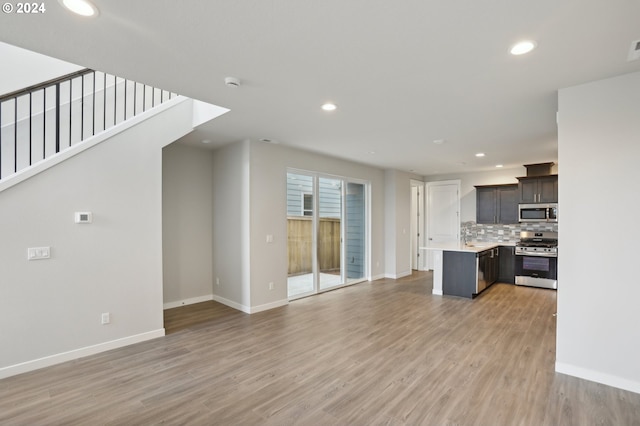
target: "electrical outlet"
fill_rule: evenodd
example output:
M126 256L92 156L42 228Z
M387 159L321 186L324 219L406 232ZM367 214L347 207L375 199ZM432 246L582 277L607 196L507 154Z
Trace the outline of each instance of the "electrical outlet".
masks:
M102 325L105 325L110 323L110 313L106 312L101 314L101 321Z
M220 278L218 277L216 277L216 285L218 285L219 287L220 283Z
M28 250L27 259L30 260L48 259L51 257L50 254L50 247L37 247L33 248L28 248Z
M273 290L274 288L274 284L273 282L269 282L269 290Z

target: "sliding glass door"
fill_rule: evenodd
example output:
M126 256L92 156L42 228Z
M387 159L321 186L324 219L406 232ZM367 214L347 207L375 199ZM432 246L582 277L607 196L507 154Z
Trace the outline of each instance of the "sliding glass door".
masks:
M365 279L365 257L366 225L365 184L359 183L348 182L346 186L346 227L345 231L346 241L345 247L346 253L346 277L347 283L359 282Z
M287 218L288 240L288 299L295 299L364 280L366 275L366 183L360 183L344 178L294 171L287 173Z
M315 179L311 176L291 173L287 173L287 221L288 255L288 298L294 298L301 297L315 293L314 264L315 255L314 238L314 229Z
M342 272L342 245L342 180L318 177L318 205L317 252L319 275L319 291L344 284Z

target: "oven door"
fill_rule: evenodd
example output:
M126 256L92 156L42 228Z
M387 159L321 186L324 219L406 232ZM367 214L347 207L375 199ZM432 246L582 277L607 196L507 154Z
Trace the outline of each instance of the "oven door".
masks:
M516 284L538 287L557 289L557 257L553 257L529 255L515 255L515 266Z

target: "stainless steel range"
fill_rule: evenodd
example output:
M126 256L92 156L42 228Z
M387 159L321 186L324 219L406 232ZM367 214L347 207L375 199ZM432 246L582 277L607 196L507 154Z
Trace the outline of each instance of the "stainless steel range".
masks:
M520 285L538 287L552 289L557 289L557 257L558 237L557 232L546 232L522 231L520 234L520 241L516 243L515 254L515 284Z

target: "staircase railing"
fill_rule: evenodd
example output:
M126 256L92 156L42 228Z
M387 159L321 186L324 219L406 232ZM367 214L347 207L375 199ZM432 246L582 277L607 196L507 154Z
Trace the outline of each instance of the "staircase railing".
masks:
M154 87L90 69L84 69L55 79L0 96L0 180L6 178L31 165L47 158L177 96L176 94Z

